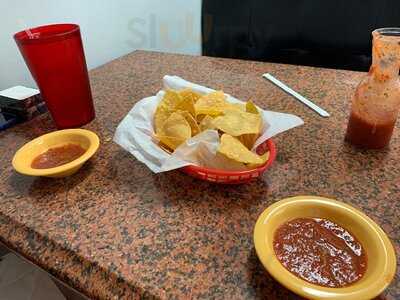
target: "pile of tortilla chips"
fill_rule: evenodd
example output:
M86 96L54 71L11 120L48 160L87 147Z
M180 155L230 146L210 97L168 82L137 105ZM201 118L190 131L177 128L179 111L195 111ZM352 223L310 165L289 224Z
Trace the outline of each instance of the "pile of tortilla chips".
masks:
M227 101L225 94L221 91L216 91L205 95L201 95L189 89L179 91L171 90L167 90L163 98L158 105L154 117L154 123L156 138L159 142L161 147L169 152L173 152L176 148L190 138L205 130L210 129L218 130L220 137L220 145L218 149L218 155L223 155L228 163L230 161L235 164L240 163L249 168L253 168L265 163L269 156L268 152L261 156L251 151L252 147L261 133L263 123L262 116L255 105L250 101L245 104L233 104Z

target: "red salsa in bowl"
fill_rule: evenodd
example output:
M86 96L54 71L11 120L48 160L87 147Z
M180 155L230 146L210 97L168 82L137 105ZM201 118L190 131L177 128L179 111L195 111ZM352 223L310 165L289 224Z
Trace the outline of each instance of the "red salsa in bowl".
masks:
M45 169L57 167L69 163L83 155L87 150L76 144L70 143L62 146L53 147L49 149L45 152L35 157L31 163L31 167L35 169Z
M367 256L365 251L360 242L347 230L335 223L329 220L317 218L298 218L287 222L277 228L274 235L273 246L276 256L282 265L290 272L298 277L311 283L326 287L337 288L349 286L362 278L367 269Z

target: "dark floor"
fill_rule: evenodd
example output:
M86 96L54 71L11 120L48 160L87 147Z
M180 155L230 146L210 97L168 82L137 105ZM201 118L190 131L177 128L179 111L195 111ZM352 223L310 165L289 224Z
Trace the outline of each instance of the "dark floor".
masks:
M57 286L61 292L67 300L87 300L89 299L85 297L69 287L57 280L52 277L50 277L52 280ZM2 257L11 252L6 247L1 244L0 245L0 261ZM15 299L6 299L9 300L17 300Z

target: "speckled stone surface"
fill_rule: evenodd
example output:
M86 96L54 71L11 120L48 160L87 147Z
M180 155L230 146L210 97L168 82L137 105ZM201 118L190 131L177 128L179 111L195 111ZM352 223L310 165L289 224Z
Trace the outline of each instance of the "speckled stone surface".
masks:
M258 216L269 205L282 198L295 195L312 194L336 198L359 208L380 224L392 240L398 256L400 252L400 129L395 131L390 148L382 151L358 151L343 142L349 111L349 99L363 73L243 61L174 55L139 51L111 62L90 72L97 115L95 121L85 127L98 133L102 143L98 154L74 176L62 179L31 178L14 173L10 162L15 151L27 141L55 129L48 115L0 133L0 240L33 262L70 285L92 298L117 299L147 298L176 299L299 299L276 282L264 271L255 254L252 237L253 227ZM262 178L249 184L237 186L222 186L196 180L178 171L155 175L128 153L112 142L113 134L118 124L136 102L142 98L156 93L162 86L162 78L164 74L177 75L188 80L219 89L242 99L252 98L261 107L272 110L297 114L304 119L305 125L280 135L275 139L278 150L277 160ZM266 71L271 73L330 112L332 117L323 119L261 77ZM396 278L380 299L400 299L399 267Z

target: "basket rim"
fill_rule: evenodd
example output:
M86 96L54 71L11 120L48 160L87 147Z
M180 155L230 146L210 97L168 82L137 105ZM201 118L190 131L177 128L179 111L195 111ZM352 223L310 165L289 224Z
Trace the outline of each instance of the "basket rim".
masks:
M193 165L189 165L182 168L185 172L193 173L194 172L201 172L207 174L213 174L221 176L240 176L249 175L255 173L255 172L260 173L264 172L271 164L275 161L277 152L276 146L271 137L263 143L258 146L257 148L262 145L266 144L270 153L268 160L262 165L256 168L244 171L229 171L218 169L209 168Z

